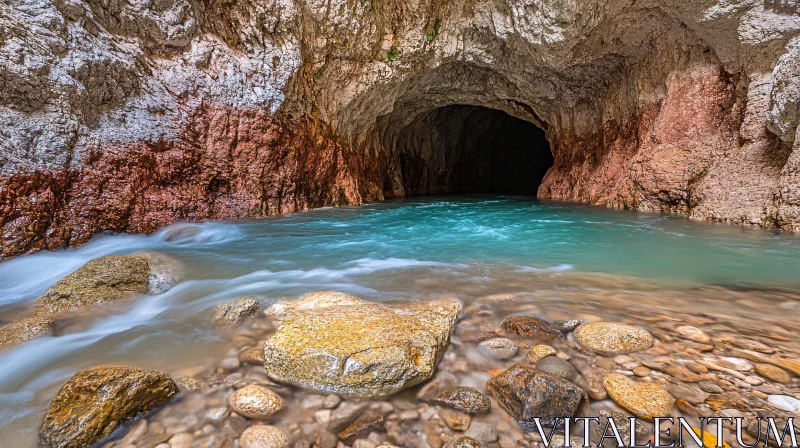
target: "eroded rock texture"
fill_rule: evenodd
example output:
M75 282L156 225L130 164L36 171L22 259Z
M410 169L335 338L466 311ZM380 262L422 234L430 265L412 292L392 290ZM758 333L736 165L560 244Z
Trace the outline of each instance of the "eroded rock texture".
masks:
M37 249L79 244L102 231L150 232L171 221L264 216L326 205L351 204L405 194L475 190L458 182L459 159L477 173L515 154L482 156L453 143L466 135L443 120L457 105L494 109L542 128L555 158L538 191L540 197L577 200L619 207L683 212L693 217L800 230L800 14L798 0L736 1L725 0L563 1L543 0L365 1L361 2L278 0L228 2L187 0L145 1L47 0L8 0L0 10L0 223L3 258ZM494 129L493 112L482 112L465 130ZM529 177L536 179L544 159L536 157Z

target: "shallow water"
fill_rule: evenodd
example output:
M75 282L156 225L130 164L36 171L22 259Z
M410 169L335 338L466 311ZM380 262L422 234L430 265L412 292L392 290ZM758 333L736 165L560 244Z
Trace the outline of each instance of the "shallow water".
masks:
M376 301L413 299L453 293L468 304L493 295L528 294L544 314L574 317L582 313L613 320L627 320L628 309L648 309L692 315L723 313L731 322L750 323L752 332L775 321L796 325L800 284L800 237L784 232L691 221L678 215L627 212L574 204L541 202L525 197L474 196L406 199L346 208L324 209L264 220L175 225L150 236L102 236L79 248L22 257L0 264L0 321L12 320L55 282L90 259L104 255L153 251L173 257L181 273L181 282L167 293L119 301L59 323L56 336L35 340L0 355L0 438L14 446L35 446L37 429L52 397L63 382L80 369L106 364L123 364L158 369L177 376L190 373L225 357L231 345L210 323L210 309L217 303L247 295L258 297L264 303L317 290L338 290Z

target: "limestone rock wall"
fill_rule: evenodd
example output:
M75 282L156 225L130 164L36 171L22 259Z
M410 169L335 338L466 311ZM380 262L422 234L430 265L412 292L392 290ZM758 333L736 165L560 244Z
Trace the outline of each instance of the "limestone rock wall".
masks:
M243 0L98 1L94 0L5 0L0 7L0 224L2 257L85 242L95 233L106 231L148 232L175 220L264 216L326 205L353 204L397 194L399 140L416 117L440 107L459 104L496 108L543 128L556 160L539 191L541 197L572 199L620 207L674 211L701 218L800 230L800 3L796 0L453 0L356 0Z

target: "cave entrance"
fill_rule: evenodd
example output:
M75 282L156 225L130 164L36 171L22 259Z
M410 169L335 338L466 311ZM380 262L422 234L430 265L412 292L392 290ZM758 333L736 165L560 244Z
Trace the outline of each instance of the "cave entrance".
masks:
M553 164L554 159L544 131L535 125L499 110L469 105L450 105L425 112L418 115L394 137L396 171L400 176L393 181L402 183L402 189L406 195L421 195L447 193L510 193L535 194L547 171Z

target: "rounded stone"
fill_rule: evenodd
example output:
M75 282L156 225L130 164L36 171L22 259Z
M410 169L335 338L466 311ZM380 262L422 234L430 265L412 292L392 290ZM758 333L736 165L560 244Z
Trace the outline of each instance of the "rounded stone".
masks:
M578 319L571 319L569 320L557 320L552 323L552 327L553 327L560 331L566 333L572 331L584 322Z
M496 359L504 360L515 356L519 349L518 345L512 341L506 338L493 338L480 343L479 347L483 352Z
M324 397L322 404L323 408L328 409L333 409L337 407L342 401L341 397L335 394L329 394Z
M263 365L265 360L263 348L258 347L254 347L242 351L238 356L239 361L243 364L248 365Z
M544 358L549 356L556 355L557 351L552 347L547 345L538 345L531 348L526 357L527 362L535 363Z
M676 333L683 338L696 342L701 343L706 343L710 342L711 338L707 334L701 330L693 326L686 325L684 326L680 326L675 329Z
M236 300L219 304L214 307L213 312L213 322L218 325L231 325L236 324L248 318L254 317L262 311L258 300L252 297L245 297Z
M567 362L554 356L548 356L538 361L535 365L536 369L542 372L563 378L571 381L577 377L577 371Z
M668 416L675 400L660 384L649 382L635 382L620 374L612 373L604 378L603 384L609 396L619 405L637 417L647 420L652 420L656 417Z
M483 448L480 442L470 437L462 436L453 442L452 445L448 445L449 448Z
M246 417L256 419L265 419L270 417L280 411L284 405L283 400L279 396L269 389L265 387L257 385L248 385L236 391L230 396L228 401L231 408L234 412Z
M625 354L646 349L650 347L653 343L653 338L651 334L645 330L640 328L625 324L606 322L600 322L582 325L576 329L574 333L577 341L583 347L594 352L604 354Z
M266 425L255 425L249 427L243 431L239 438L239 444L240 448L288 448L291 443L289 435L284 431L277 427Z
M771 381L781 383L788 383L791 379L790 375L785 371L779 367L768 364L763 364L759 363L754 365L755 372L761 376Z
M191 448L194 441L192 434L186 433L177 433L170 438L168 443L169 443L170 448Z

